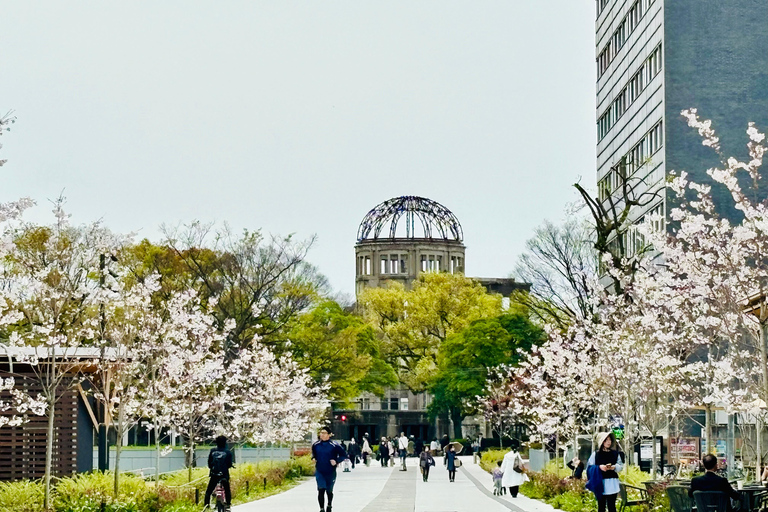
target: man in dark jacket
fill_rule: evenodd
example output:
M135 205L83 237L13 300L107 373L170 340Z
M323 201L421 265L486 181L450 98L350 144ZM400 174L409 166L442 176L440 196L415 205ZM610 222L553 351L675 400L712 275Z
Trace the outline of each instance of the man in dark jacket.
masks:
M210 499L213 492L217 484L221 482L225 490L226 504L228 508L231 506L231 490L229 480L230 476L229 469L233 467L234 459L232 452L226 448L227 440L226 436L220 436L215 439L217 447L209 452L208 460L209 474L209 483L205 495L204 507L209 507Z
M706 471L704 475L692 479L690 488L688 492L689 496L693 498L694 491L718 491L724 493L733 499L741 501L741 495L733 489L727 479L720 476L715 473L717 466L717 458L712 454L707 454L702 458L702 462ZM733 510L729 505L728 511Z
M339 443L330 440L332 433L330 427L323 427L319 433L319 440L312 445L312 458L315 462L316 466L315 474L318 492L318 502L320 506L320 512L332 512L333 489L336 477L336 468L339 463L347 458L347 454ZM328 505L325 509L325 494L328 498Z

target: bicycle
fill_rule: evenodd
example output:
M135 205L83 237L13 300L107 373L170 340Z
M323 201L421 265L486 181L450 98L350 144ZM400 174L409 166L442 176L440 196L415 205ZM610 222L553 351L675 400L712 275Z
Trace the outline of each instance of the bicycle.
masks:
M224 487L222 483L225 479L220 479L215 488L213 492L213 497L215 497L216 503L216 512L228 512L228 508L226 502L226 493Z

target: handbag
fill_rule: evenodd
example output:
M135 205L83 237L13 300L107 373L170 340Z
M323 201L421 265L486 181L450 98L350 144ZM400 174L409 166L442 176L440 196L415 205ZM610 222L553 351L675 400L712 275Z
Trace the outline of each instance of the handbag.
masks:
M515 463L514 461L512 470L518 473L523 473L522 461L521 460L519 456L515 458Z
M462 464L460 459L456 458L455 457L454 463L456 468L461 467Z

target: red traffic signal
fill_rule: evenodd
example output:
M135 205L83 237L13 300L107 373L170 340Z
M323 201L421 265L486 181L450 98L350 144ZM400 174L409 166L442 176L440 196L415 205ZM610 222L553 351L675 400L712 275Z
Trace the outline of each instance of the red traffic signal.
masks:
M340 418L342 422L346 421L347 420L347 416L342 414Z

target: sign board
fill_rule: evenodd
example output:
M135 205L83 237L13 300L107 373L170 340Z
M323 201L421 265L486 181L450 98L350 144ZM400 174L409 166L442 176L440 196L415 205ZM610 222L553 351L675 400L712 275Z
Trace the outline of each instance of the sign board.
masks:
M642 460L651 461L653 457L651 439L641 441L640 447L640 459ZM657 458L661 458L661 443L657 439L656 444L656 448Z
M670 446L671 458L673 461L678 460L686 460L691 461L700 459L700 453L699 449L700 441L699 437L686 437L674 438L670 438Z

